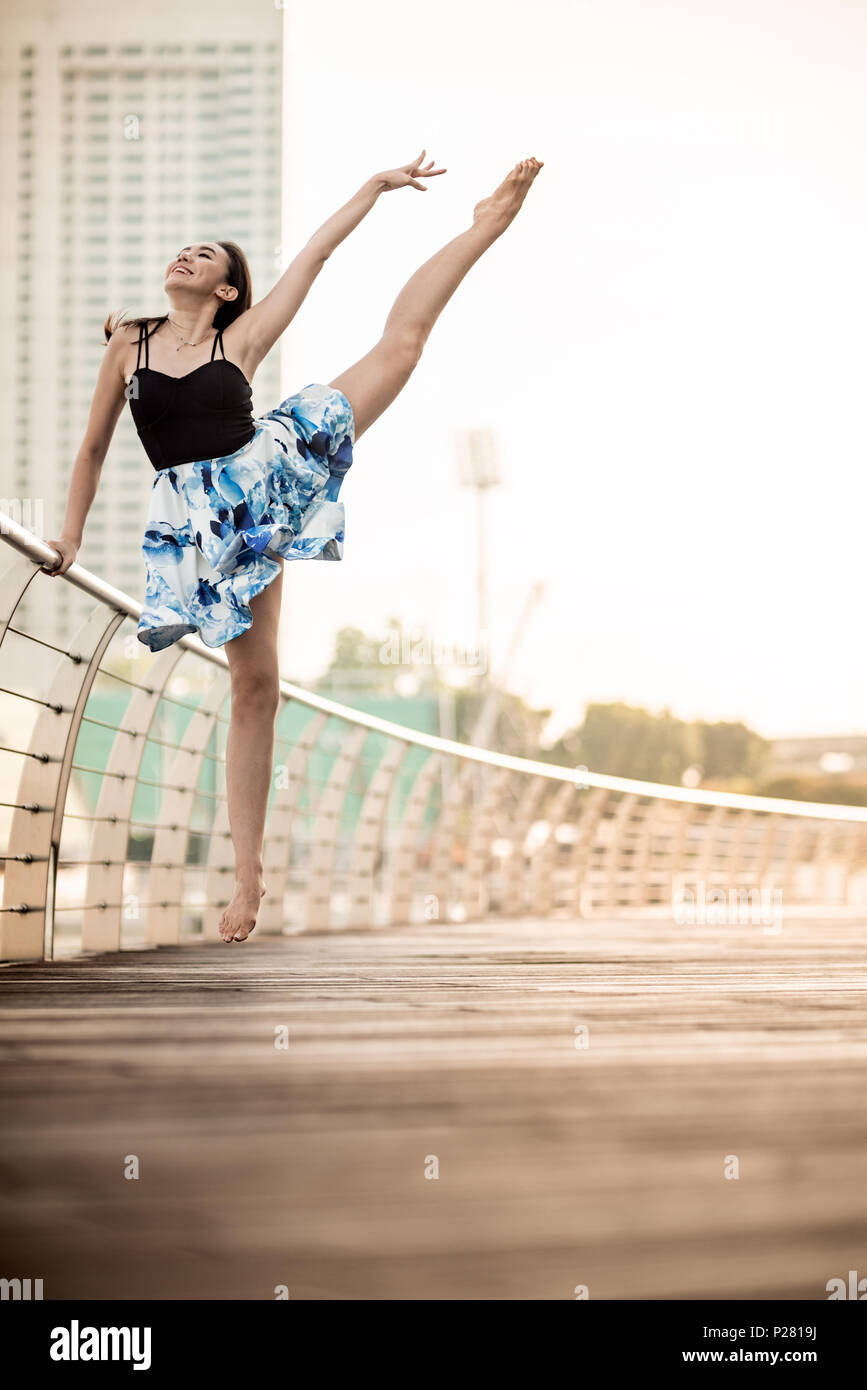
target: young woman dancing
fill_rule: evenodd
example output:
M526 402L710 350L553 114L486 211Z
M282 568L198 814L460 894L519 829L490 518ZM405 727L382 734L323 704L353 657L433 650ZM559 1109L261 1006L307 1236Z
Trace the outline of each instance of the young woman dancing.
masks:
M127 398L140 438L156 472L143 545L147 585L137 638L154 652L193 632L210 647L225 645L230 670L231 708L226 750L228 816L235 853L235 889L218 925L223 941L245 941L254 927L263 894L263 846L279 694L277 640L284 560L341 560L345 511L338 495L357 441L397 396L416 367L435 320L470 268L512 222L543 163L533 158L520 161L491 195L475 205L472 225L430 258L406 283L388 315L381 338L367 354L328 384L311 383L259 418L252 415L250 384L257 368L294 318L326 260L386 191L407 186L427 192L422 180L447 171L423 165L424 149L416 161L374 176L314 234L264 299L253 305L249 268L242 250L233 242L206 242L183 248L167 265L164 288L172 310L162 317L127 320L116 314L105 321L106 353L101 365L83 442L74 464L62 533L52 544L61 558L48 572L61 575L75 560L112 435Z

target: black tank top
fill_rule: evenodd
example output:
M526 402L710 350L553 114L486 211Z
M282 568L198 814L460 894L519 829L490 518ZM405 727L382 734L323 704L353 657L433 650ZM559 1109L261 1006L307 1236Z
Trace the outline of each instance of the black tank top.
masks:
M138 433L150 460L157 471L184 463L211 459L232 454L252 439L256 432L252 409L252 390L240 368L226 359L221 330L216 332L210 361L178 378L148 367L148 338L142 323L139 330L137 363L129 396L131 413ZM145 367L140 366L142 343L145 347ZM223 356L215 358L218 341Z

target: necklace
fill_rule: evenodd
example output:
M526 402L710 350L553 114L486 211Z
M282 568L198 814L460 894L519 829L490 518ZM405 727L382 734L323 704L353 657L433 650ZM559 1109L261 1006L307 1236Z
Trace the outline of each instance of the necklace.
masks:
M185 345L196 346L205 341L205 339L198 340L198 342L194 342L184 339L183 337L178 331L170 317L167 316L166 320L172 328L176 335L180 337L181 341L176 348L176 351L180 351L181 347Z

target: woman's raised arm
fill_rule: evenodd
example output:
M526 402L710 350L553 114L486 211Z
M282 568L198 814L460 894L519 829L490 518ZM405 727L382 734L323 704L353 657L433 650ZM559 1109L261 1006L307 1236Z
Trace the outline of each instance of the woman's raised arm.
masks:
M420 179L443 173L446 169L432 169L433 159L424 170L420 166L426 150L417 159L404 166L377 174L365 182L355 195L318 229L290 264L271 291L236 320L248 345L259 360L264 358L294 318L322 267L333 251L366 216L382 192L405 186L427 191Z

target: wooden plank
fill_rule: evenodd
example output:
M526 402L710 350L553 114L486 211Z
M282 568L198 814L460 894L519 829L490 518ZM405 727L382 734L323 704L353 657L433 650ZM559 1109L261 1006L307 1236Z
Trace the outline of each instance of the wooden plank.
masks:
M255 939L239 949L219 942L0 969L0 1034L4 1180L0 1201L5 1276L44 1278L46 1298L272 1298L279 1283L296 1299L568 1299L585 1283L592 1298L825 1298L827 1280L864 1265L867 1033L862 921L830 916L797 921L787 916L777 936L750 925L684 927L661 919L526 919ZM141 1160L139 1181L122 1177L129 1153ZM729 1154L739 1160L740 1178L724 1177ZM288 1047L274 1048L276 1027L288 1028ZM432 1155L439 1160L439 1178L424 1177Z

